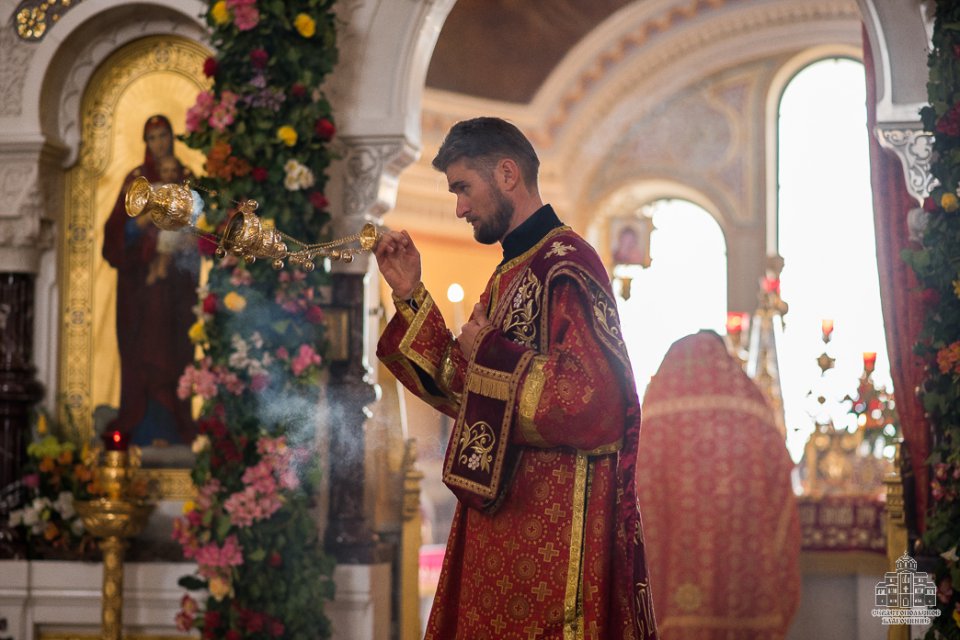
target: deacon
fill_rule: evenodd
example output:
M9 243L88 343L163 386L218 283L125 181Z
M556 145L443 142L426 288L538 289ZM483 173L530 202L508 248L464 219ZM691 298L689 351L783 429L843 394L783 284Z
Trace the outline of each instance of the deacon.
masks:
M381 273L392 290L396 313L380 338L378 356L408 389L455 420L443 467L443 481L459 497L426 636L434 640L599 638L614 640L646 640L658 637L644 560L643 536L634 482L640 422L639 405L607 272L593 248L560 221L552 208L541 201L537 181L539 160L530 142L515 126L497 118L477 118L454 125L433 161L457 198L456 215L472 225L477 242L502 245L503 257L458 338L453 338L422 280L420 255L407 231L385 233L374 249Z

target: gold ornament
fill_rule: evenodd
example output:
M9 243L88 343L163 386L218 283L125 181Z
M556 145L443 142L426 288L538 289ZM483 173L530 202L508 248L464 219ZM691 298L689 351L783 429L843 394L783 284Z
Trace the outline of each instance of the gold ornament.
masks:
M189 184L165 184L154 188L143 175L132 183L125 197L126 212L131 217L149 215L154 225L163 230L174 231L186 228L197 235L217 243L216 256L223 259L228 253L242 258L250 264L259 258L269 260L274 269L283 269L286 261L308 272L314 270L316 258L328 258L334 261L352 262L356 254L373 250L381 234L372 223L365 224L359 233L323 243L308 244L276 229L272 221L262 219L254 213L260 207L256 200L246 200L230 215L220 237L198 229L197 221L204 206L200 194L190 188ZM355 242L360 246L345 246Z

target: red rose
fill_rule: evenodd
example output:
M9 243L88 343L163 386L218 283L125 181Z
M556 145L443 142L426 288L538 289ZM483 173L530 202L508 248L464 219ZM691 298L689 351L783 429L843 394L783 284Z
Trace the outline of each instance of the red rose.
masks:
M936 203L932 197L929 196L924 199L923 204L923 210L929 213L936 212L938 208Z
M273 551L270 555L268 559L268 563L270 567L274 568L278 568L282 566L283 560L281 555L278 551Z
M263 182L267 180L268 176L268 172L266 168L262 167L254 167L251 172L252 179L256 182Z
M324 320L324 314L322 309L318 306L310 306L307 310L304 317L309 322L313 324L321 324Z
M200 236L197 241L198 250L201 255L207 256L211 256L215 254L218 245L212 240L206 237Z
M328 199L324 195L324 194L318 191L312 191L309 196L309 200L313 207L319 210L323 210L327 207L329 203Z
M213 57L207 57L203 64L203 73L208 77L212 77L217 74L218 69L218 65L217 60Z
M269 54L262 48L252 49L250 53L250 61L254 68L259 69L264 69L267 65L269 58Z
M336 129L333 123L326 118L319 118L315 125L315 132L318 137L325 141L331 140L334 136Z
M204 299L202 303L202 307L203 313L208 314L215 314L217 309L217 297L214 293L209 293Z
M925 288L921 294L921 299L924 305L928 307L934 307L938 305L941 299L941 297L938 291L932 288Z
M234 629L231 629L226 632L225 637L224 635L225 640L241 640L242 636L240 632Z
M301 83L297 82L292 85L290 90L291 94L294 98L301 99L305 97L307 93L306 87Z
M220 625L221 619L220 612L207 610L204 615L204 631L212 631Z
M280 620L273 620L271 624L271 632L274 637L279 637L283 635L285 628L283 624Z

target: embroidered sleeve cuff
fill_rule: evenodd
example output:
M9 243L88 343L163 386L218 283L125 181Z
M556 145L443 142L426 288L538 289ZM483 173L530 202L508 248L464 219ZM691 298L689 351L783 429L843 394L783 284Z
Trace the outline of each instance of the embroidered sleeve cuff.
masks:
M398 298L395 294L391 296L398 312L402 314L408 321L412 320L418 310L423 307L426 300L430 295L421 281L414 289L410 296L405 299Z

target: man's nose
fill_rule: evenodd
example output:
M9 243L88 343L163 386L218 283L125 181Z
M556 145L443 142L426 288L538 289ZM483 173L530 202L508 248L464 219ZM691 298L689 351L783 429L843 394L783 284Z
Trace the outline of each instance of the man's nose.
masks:
M458 196L457 200L456 211L456 216L459 218L463 218L469 210L469 207L467 203L463 198Z

